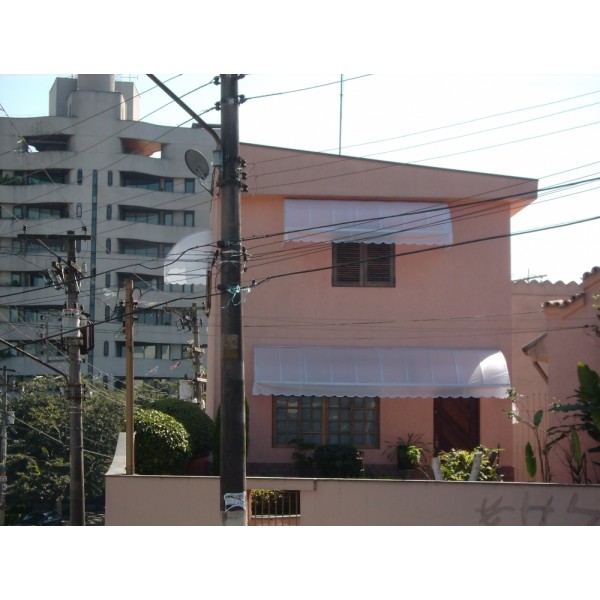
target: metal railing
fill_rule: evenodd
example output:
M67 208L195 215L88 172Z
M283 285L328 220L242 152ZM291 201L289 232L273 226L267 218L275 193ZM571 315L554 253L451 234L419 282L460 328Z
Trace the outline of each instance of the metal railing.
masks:
M299 526L301 518L300 507L300 490L271 490L261 489L259 490L251 490L249 495L248 510L248 526Z

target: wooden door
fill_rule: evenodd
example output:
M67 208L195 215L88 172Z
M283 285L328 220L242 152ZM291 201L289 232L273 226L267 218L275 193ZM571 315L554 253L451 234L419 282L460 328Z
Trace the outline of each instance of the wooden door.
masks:
M434 453L456 449L471 450L480 444L480 411L479 398L435 398L434 403Z

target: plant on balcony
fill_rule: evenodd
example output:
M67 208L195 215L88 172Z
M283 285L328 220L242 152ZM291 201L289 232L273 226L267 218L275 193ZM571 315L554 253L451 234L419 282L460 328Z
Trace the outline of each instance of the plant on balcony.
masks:
M404 438L399 436L394 442L386 442L386 456L390 462L396 462L399 470L402 471L411 470L419 468L422 459L425 453L425 448L421 441L423 435L419 434L410 433Z
M498 474L499 465L497 460L499 449L491 450L483 446L478 446L472 450L452 449L448 451L443 451L438 453L438 457L440 462L440 470L444 479L448 481L468 481L471 473L476 452L482 452L482 457L478 481L496 481L499 479Z
M355 478L364 477L364 466L362 453L352 446L346 445L329 444L316 447L313 456L314 462L320 477L335 478Z

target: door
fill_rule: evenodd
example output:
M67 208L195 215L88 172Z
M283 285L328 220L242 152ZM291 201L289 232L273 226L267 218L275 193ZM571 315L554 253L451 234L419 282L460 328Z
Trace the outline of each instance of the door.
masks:
M453 448L458 449L471 450L480 444L480 409L479 398L435 398L434 403L434 454L443 451L448 451Z

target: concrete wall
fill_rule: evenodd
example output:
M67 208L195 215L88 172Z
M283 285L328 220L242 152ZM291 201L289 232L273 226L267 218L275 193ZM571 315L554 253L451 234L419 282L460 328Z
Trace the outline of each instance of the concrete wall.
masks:
M247 478L247 489L291 489L300 491L300 524L304 526L335 526L367 525L372 526L407 525L485 525L496 526L569 525L573 526L596 525L600 523L600 485L586 486L544 484L416 481ZM219 495L219 479L215 477L128 476L109 474L106 478L106 526L195 525L220 526Z

